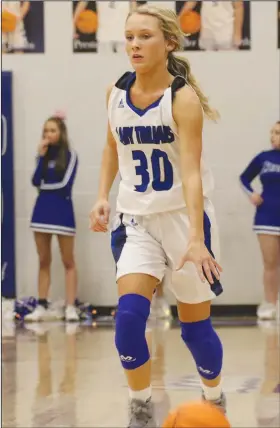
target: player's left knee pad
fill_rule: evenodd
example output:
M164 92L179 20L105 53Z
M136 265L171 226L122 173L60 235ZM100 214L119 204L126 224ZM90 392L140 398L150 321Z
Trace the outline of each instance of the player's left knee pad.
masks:
M129 370L135 369L143 365L149 360L150 356L145 334L146 324L150 310L150 301L145 297L135 294L130 294L120 297L116 318L116 328L115 343L124 369Z
M185 323L181 322L181 337L191 352L196 364L198 372L203 378L211 380L217 378L221 371L223 356L223 350L221 342L218 336L212 326L210 318L202 321L190 323Z

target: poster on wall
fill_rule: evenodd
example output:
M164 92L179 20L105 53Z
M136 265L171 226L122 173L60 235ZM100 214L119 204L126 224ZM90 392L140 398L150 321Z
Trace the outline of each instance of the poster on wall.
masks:
M176 10L182 30L186 36L184 50L199 50L210 51L233 50L249 50L251 46L250 11L250 1L216 1L207 1L176 1Z
M277 22L278 20L278 49L280 49L280 1L276 2L278 3L278 9L277 13L278 12L277 14L278 18Z
M2 296L13 300L16 296L15 277L15 229L14 206L14 173L13 150L13 136L12 107L12 72L1 72L1 79L2 86L1 99L2 110L1 115L1 202L1 282Z
M98 21L97 2L95 1L73 1L73 24L73 53L82 53L86 52L95 53L98 51L97 38Z
M2 1L2 53L44 53L44 1Z

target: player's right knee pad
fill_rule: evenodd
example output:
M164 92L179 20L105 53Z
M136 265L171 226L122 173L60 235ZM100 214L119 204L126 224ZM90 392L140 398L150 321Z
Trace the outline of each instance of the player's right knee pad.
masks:
M128 294L120 297L116 317L116 328L115 343L124 369L129 370L138 368L148 361L150 357L149 351L145 336L146 324L150 310L150 301L145 297L135 294Z

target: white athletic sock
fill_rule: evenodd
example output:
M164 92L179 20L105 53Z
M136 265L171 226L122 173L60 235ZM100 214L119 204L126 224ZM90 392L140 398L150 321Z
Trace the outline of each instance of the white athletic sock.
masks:
M151 386L147 388L139 391L137 391L131 390L129 387L129 396L131 400L134 399L140 400L145 402L149 400L151 397L152 393Z
M202 383L202 388L204 393L205 399L210 401L217 400L221 397L222 393L222 386L221 382L218 386L212 387L206 386L206 385Z

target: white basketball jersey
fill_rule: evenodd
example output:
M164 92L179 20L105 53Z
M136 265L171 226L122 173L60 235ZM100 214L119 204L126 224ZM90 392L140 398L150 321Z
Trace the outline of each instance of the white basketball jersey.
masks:
M234 18L234 10L233 6L232 1L203 1L202 4L201 13L202 27L212 29L230 26L230 28L233 24Z
M184 79L178 76L174 79L172 86L166 89L162 97L144 110L136 108L132 103L129 96L129 90L135 78L135 73L126 73L116 84L113 88L108 102L108 114L111 130L117 144L117 148L119 161L120 183L117 201L117 212L138 215L144 215L181 209L186 206L183 193L180 166L179 142L177 130L172 114L172 93L185 84ZM204 196L208 196L213 188L213 178L203 161L201 167Z

